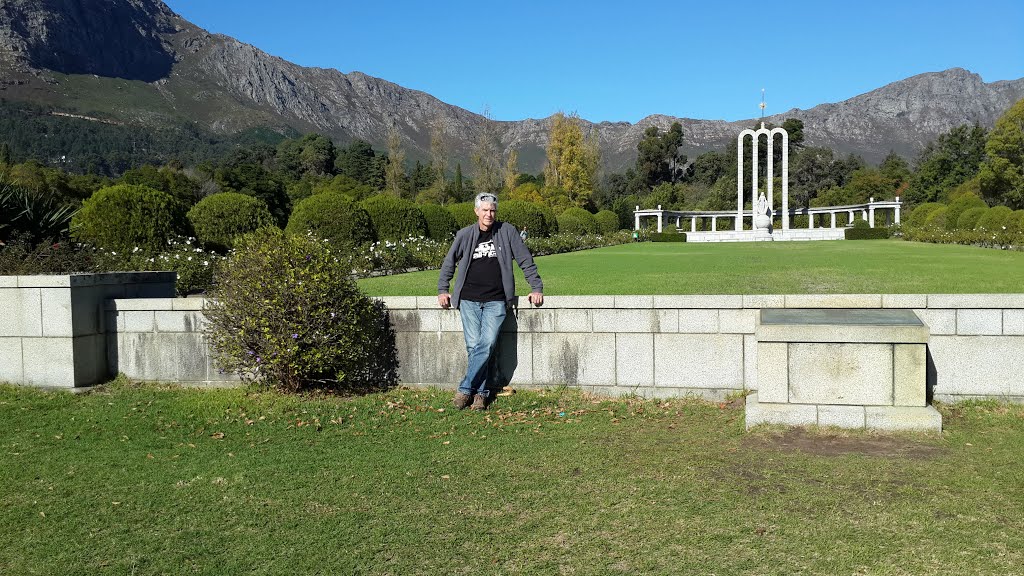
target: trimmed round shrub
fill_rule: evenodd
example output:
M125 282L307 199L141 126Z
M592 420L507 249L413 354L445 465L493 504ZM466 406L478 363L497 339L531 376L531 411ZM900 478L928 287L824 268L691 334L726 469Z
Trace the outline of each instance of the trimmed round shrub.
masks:
M510 200L499 203L498 212L499 220L510 223L520 230L526 229L529 236L540 237L546 237L550 235L543 212L535 203L521 200Z
M1009 215L1003 225L1006 227L1006 232L1010 234L1019 234L1024 233L1024 210L1016 210Z
M197 239L212 250L225 251L232 248L234 238L242 234L254 231L262 227L275 225L275 221L264 201L258 198L234 192L222 192L205 197L188 211L187 216L196 234Z
M965 194L950 202L948 206L948 211L946 215L945 226L947 230L952 230L956 229L959 223L959 217L967 210L974 208L986 208L987 204L980 198L973 194Z
M560 232L558 220L552 208L544 204L535 202L534 205L540 209L544 217L548 235L552 235Z
M975 207L977 208L971 208L962 212L957 221L956 229L963 230L974 230L974 229L979 221L989 210L989 208Z
M377 235L377 240L402 240L412 237L424 237L428 235L427 224L422 211L413 203L387 194L379 194L362 201L359 205L369 214Z
M445 207L453 216L459 229L470 225L478 221L475 211L473 202L464 202L462 203L450 204ZM499 211L503 204L499 202Z
M169 240L180 235L186 235L190 232L183 208L174 197L167 193L144 186L121 184L98 190L84 202L71 221L71 234L74 239L113 251L133 251L136 247L149 254L156 254L167 246Z
M303 235L310 231L316 237L341 245L350 245L371 242L376 239L372 222L367 212L340 193L327 191L304 199L296 205L289 219L286 230L290 234Z
M450 240L459 228L457 223L452 215L445 207L435 204L419 204L419 208L423 214L427 225L428 236L433 239L442 240Z
M602 210L594 215L595 221L597 222L600 233L605 234L615 233L619 229L618 217L616 213L609 210Z
M307 235L286 234L276 228L267 227L235 239L235 251L226 259L218 273L216 287L204 310L215 362L223 369L239 375L243 380L292 392L310 388L325 388L341 391L365 391L397 385L397 355L394 335L384 305L363 295L351 277L351 262L334 247Z
M925 219L925 226L933 228L945 228L947 220L947 214L949 209L946 205L941 207L931 212Z
M599 230L594 215L584 209L575 207L565 210L558 218L560 232L580 235L587 234L597 234Z
M929 202L917 206L909 215L906 222L906 225L912 227L919 227L924 225L927 218L932 212L944 206L943 204L935 202Z
M987 210L981 217L976 224L975 229L993 232L1001 232L1005 223L1013 215L1013 210L1005 206L997 206Z

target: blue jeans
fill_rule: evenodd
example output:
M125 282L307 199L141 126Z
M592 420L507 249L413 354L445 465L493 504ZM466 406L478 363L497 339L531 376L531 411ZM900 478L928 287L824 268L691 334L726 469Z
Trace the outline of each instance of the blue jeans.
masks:
M493 353L496 347L499 331L506 315L506 305L505 301L478 302L462 300L459 307L461 314L468 357L467 373L459 385L458 392L469 395L479 394L486 398L490 394L487 385L494 372L494 362Z

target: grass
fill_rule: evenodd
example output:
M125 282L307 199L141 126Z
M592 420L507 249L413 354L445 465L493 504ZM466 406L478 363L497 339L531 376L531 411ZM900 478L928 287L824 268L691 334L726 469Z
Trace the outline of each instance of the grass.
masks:
M602 400L563 390L505 396L487 413L450 410L449 393L433 390L400 390L357 398L295 397L243 389L196 390L153 387L120 382L93 393L74 395L0 386L0 535L0 574L694 574L1019 574L1024 572L1024 459L1024 407L985 403L943 407L946 429L942 436L888 436L820 431L743 431L743 406L681 401Z
M900 293L1017 293L1024 284L1024 253L962 246L874 240L862 241L702 244L650 243L631 244L536 258L547 295L632 294L743 294ZM371 296L436 295L438 271L421 272L359 280L361 288ZM529 289L517 267L517 293L526 294Z

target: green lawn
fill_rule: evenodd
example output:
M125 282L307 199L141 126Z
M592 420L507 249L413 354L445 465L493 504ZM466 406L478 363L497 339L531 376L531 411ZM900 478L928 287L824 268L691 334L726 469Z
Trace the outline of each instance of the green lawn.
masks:
M1024 290L1024 253L963 246L875 240L856 241L707 244L639 243L536 258L546 295L637 294L791 294L814 293L1016 293ZM369 294L379 296L436 294L437 270L360 280L360 287ZM524 294L529 290L517 268L517 293Z
M501 397L490 412L457 412L448 407L449 392L408 389L358 398L294 398L266 392L156 388L121 383L99 392L76 396L0 386L0 536L0 574L838 574L1020 574L1024 569L1024 407L990 403L943 407L946 429L941 437L788 431L744 433L742 405L593 399L563 390Z

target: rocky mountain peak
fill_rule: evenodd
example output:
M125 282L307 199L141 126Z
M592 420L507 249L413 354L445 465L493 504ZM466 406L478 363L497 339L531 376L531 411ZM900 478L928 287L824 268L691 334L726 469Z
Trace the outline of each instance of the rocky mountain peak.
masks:
M175 33L183 21L160 0L0 0L0 49L11 63L69 74L86 74L147 81L153 81L167 76L175 61L175 54L163 35Z

